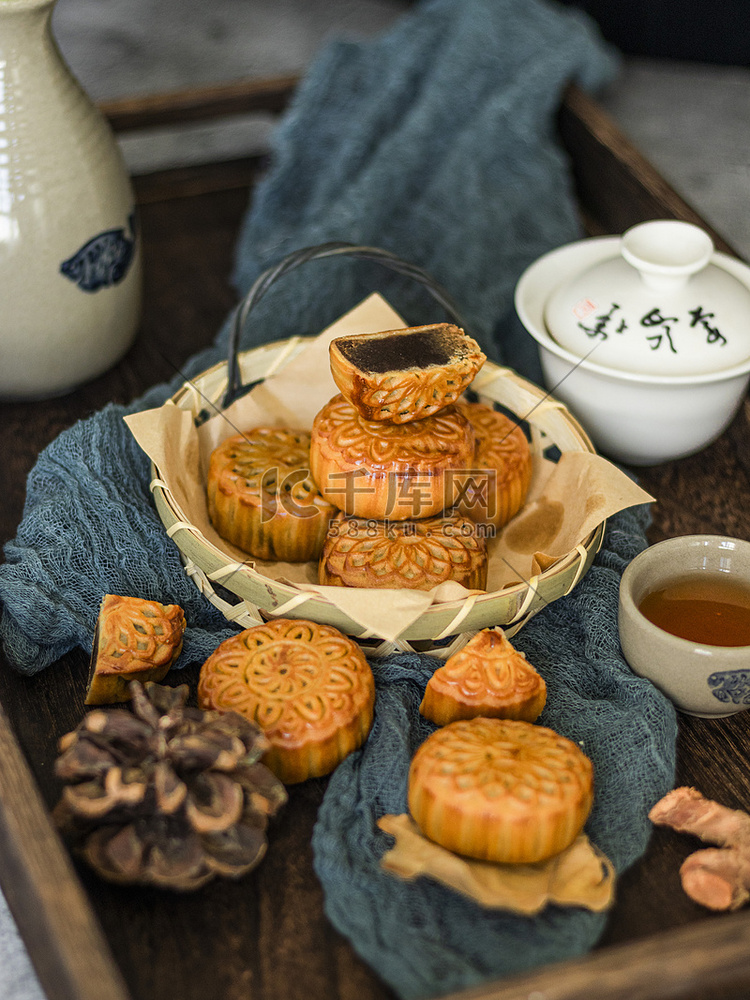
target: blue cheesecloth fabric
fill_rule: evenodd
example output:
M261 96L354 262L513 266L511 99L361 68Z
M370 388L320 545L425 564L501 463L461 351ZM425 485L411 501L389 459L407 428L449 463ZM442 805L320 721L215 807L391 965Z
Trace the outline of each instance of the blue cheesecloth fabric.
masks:
M550 905L533 918L487 910L424 876L408 883L382 870L379 862L394 840L375 826L381 815L408 813L407 786L409 763L418 746L436 727L420 715L419 706L426 683L439 662L429 657L397 655L376 664L377 707L374 727L363 750L344 761L332 776L312 835L316 871L326 890L326 912L336 927L349 936L358 952L405 998L432 997L579 955L594 945L605 927L606 914ZM648 812L656 797L674 786L675 711L649 682L635 676L622 660L615 619L619 581L626 564L644 547L645 511L637 507L611 518L596 563L570 595L548 606L513 636L513 646L523 651L548 684L548 701L538 721L578 743L595 765L595 803L584 831L621 873L643 853L649 834Z
M512 312L512 290L523 268L542 252L581 236L567 157L556 140L555 114L569 80L591 89L610 79L617 63L583 14L539 0L431 0L422 2L375 41L330 43L316 58L274 134L271 167L255 193L237 245L235 280L242 295L260 273L293 250L334 239L383 247L427 269L451 293L489 356L540 382L537 352ZM401 997L428 996L588 951L601 933L605 918L579 909L548 908L535 919L488 913L424 878L409 886L378 869L389 840L373 823L382 812L404 812L408 758L430 728L417 712L422 689L437 662L429 656L396 655L374 665L378 689L374 729L365 747L339 767L327 788L314 835L314 856L330 920ZM113 405L68 429L44 450L29 476L23 520L0 565L1 637L8 660L26 675L45 669L75 646L90 648L101 594L120 593L177 603L185 609L188 628L179 666L201 661L236 629L198 592L183 571L177 548L166 536L149 493L149 464L123 423L123 414L162 404L183 377L156 387L128 406ZM635 508L611 518L594 566L572 594L541 611L513 640L547 679L550 697L541 721L582 743L596 768L596 803L586 831L622 871L643 853L648 838L647 809L673 785L676 731L675 710L650 684L631 675L619 650L616 625L617 585L626 562L646 545L646 510ZM316 332L375 289L381 292L411 325L435 321L435 305L420 286L368 262L312 261L277 282L252 313L242 341L244 348L284 336ZM211 348L192 359L181 375L189 378L225 356L229 318Z

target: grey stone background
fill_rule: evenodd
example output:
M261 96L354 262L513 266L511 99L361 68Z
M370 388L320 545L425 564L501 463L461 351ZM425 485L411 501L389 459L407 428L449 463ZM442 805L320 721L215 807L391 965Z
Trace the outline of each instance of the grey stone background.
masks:
M303 72L323 43L333 36L368 37L390 25L409 5L397 0L127 0L58 0L52 25L64 56L88 93L97 100L224 82L243 77ZM748 260L750 253L750 70L742 67L629 56L625 58L621 74L599 99L625 132L688 202ZM126 162L133 173L258 152L266 148L271 122L258 117L230 120L220 126L196 126L168 132L124 136L121 141ZM0 895L0 999L5 1000L44 1000L4 902Z

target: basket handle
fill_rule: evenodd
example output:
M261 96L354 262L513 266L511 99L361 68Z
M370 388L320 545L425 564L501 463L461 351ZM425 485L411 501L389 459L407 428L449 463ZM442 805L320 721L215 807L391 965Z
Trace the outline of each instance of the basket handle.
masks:
M456 324L468 332L455 304L447 292L422 268L404 260L384 249L335 241L300 249L292 253L264 272L256 279L249 291L236 308L229 336L228 353L228 385L222 404L225 409L257 383L242 385L238 353L240 336L251 310L278 279L308 261L339 256L345 256L379 262L390 269L416 280L426 288Z

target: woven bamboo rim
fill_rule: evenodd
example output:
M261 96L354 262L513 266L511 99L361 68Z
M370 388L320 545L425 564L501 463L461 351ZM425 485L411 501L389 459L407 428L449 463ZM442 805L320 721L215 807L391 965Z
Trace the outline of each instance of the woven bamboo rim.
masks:
M326 598L273 580L257 572L251 564L240 563L207 540L186 516L157 468L153 464L151 488L157 510L166 530L180 551L185 571L196 587L230 621L245 629L273 617L305 618L334 626L369 647L369 655L382 656L395 651L426 651L445 659L485 627L502 626L509 637L516 633L529 619L548 604L569 594L587 571L601 545L605 524L601 524L580 544L545 571L495 594L473 595L459 601L436 604L428 608L395 642L368 633ZM595 452L589 437L565 406L511 370L486 362L471 388L482 402L499 404L528 424L532 454L541 456L568 451ZM223 361L182 386L172 398L175 405L192 413L196 421L222 409L229 385L228 364ZM309 344L309 338L293 337L235 355L244 383L256 383L278 371Z

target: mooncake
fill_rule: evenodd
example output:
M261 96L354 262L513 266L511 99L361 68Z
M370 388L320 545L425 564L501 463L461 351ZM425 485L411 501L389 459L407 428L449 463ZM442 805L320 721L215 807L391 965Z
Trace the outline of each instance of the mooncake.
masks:
M505 863L533 863L552 857L568 847L582 829L593 803L593 764L575 743L547 728L522 721L481 717L453 722L430 735L415 752L408 775L408 802L411 815L425 836L453 852L481 860Z
M85 704L106 704L131 700L129 685L132 680L160 682L180 655L186 622L182 608L175 604L167 605L151 600L108 594L101 601L93 643Z
M339 515L331 521L319 563L319 583L326 585L356 587L430 589L452 579L471 590L485 590L487 570L487 551L484 536L469 519L450 513L413 521L378 521Z
M207 497L210 520L220 536L255 558L270 561L304 562L318 558L330 519L337 509L322 497L310 474L310 432L274 427L258 427L225 439L211 455L207 481Z
M201 667L198 686L199 708L238 712L262 728L271 745L262 760L287 785L329 774L350 753L362 745L372 725L375 692L372 670L358 645L334 627L305 620L277 619L248 629L222 642Z
M481 630L460 650L451 656L437 669L428 682L420 708L422 715L439 725L445 725L458 719L467 719L479 716L521 720L534 723L546 703L546 685L543 679L527 660L524 654L514 648L501 628Z
M499 529L509 521L522 507L529 489L532 472L532 457L528 441L521 427L509 417L485 404L460 402L459 406L467 416L474 430L476 443L471 472L464 479L457 505L461 513L479 523L490 524Z
M366 420L403 423L424 418L456 401L478 372L486 359L478 344L455 325L444 323L338 338L332 341L329 348L331 372L340 391Z
M313 477L324 498L348 514L363 518L405 520L432 516L451 506L460 486L460 472L471 467L474 453L474 432L467 416L454 405L421 420L402 424L383 423L364 419L349 401L338 394L319 411L313 423L310 455Z

